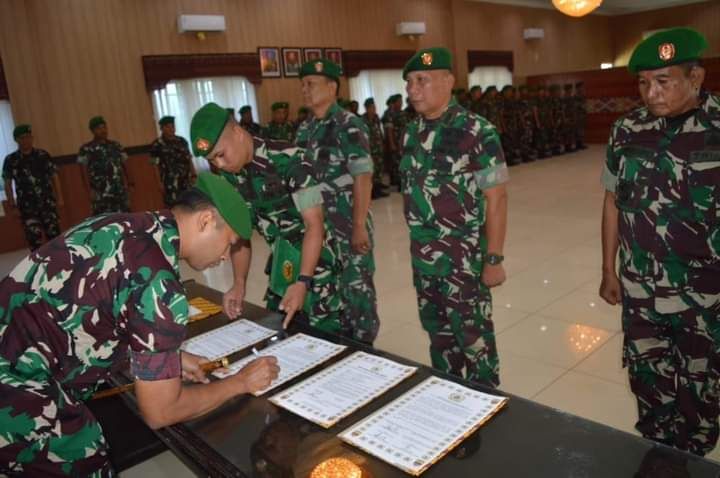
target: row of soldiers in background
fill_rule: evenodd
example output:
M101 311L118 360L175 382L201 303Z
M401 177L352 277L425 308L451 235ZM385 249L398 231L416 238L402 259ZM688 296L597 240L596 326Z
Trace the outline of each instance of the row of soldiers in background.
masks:
M499 93L495 86L488 87L484 93L479 85L472 87L469 92L463 89L454 90L455 99L464 107L486 118L495 125L501 135L503 148L509 165L532 161L585 148L584 137L587 112L583 82L574 85L526 86L515 87L507 85Z
M47 151L35 148L31 125L24 124L14 127L13 136L18 145L18 150L5 157L2 173L9 212L20 217L28 245L33 251L60 233L57 206L57 199L62 197L56 166ZM88 126L93 136L92 140L80 147L76 162L81 165L82 178L90 194L92 215L115 212L129 212L129 190L131 186L126 167L127 154L121 144L109 138L109 130L106 122L100 115L90 119ZM162 188L163 197L166 207L173 205L180 194L191 187L197 177L187 140L175 134L174 117L165 115L159 122L161 134L152 144L150 150L150 163L156 166L155 170Z
M247 105L239 109L240 118L239 122L242 127L252 135L266 139L287 141L292 143L295 138L295 134L298 127L309 115L309 109L305 107L299 108L295 122L289 119L289 103L285 102L276 102L271 105L272 116L271 120L264 128L254 121L251 106ZM232 108L227 109L234 118L234 112Z

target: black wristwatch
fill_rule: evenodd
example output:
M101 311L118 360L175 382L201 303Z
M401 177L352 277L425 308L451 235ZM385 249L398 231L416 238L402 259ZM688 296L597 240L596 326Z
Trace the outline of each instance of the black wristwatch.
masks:
M504 259L504 256L497 254L490 253L486 255L484 263L491 265L498 265L502 263Z
M302 283L306 286L306 290L310 290L312 287L314 283L314 279L310 276L304 275L299 275L297 278L297 282L301 282Z

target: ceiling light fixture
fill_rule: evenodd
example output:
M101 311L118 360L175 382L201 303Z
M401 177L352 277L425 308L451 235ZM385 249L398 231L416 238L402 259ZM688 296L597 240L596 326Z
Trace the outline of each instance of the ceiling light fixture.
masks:
M575 17L581 17L590 13L600 6L603 0L552 0L553 5L564 14Z

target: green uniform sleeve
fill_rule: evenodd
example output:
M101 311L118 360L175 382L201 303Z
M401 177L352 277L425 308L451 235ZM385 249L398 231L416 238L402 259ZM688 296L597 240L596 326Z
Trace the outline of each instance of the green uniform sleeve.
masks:
M354 177L366 173L372 174L373 170L373 163L370 151L368 128L359 118L355 117L340 131L341 150L346 154L349 173Z
M612 129L606 152L606 161L602 171L601 180L602 184L607 191L615 193L617 185L617 178L619 167L619 158L615 149L615 139L618 127L617 123Z
M475 173L475 180L481 190L489 189L509 181L509 174L501 144L500 138L495 127L489 121L477 121L474 129L477 140L476 146L473 150L471 160L479 167Z
M293 200L297 209L301 212L308 209L322 205L323 202L321 193L321 189L314 177L312 165L305 157L301 150L297 150L297 152L291 155L289 160L285 178L292 195Z

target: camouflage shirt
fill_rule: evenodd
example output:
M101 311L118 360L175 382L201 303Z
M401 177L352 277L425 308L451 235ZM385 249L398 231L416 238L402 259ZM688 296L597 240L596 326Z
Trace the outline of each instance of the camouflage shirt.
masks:
M254 138L254 159L237 174L221 172L235 186L248 203L254 228L260 233L269 245L273 244L278 237L286 239L297 247L301 245L304 233L304 222L300 212L322 204L320 189L313 176L312 166L303 159L302 150L282 142L265 141L259 138Z
M181 373L179 347L184 337L189 307L179 273L179 238L177 224L170 211L129 214L115 214L91 218L40 248L25 259L0 283L0 382L20 387L35 386L40 390L43 384L55 383L76 400L86 400L108 375L111 366L121 364L129 354L133 374L141 380L157 380L179 377Z
M108 140L107 142L100 142L92 141L83 145L79 151L77 163L87 166L90 185L97 198L102 197L121 197L127 195L123 178L122 163L127 160L127 154L123 151L123 147L117 142Z
M169 139L165 138L161 136L152 143L150 151L151 160L151 164L158 166L162 183L165 191L165 201L168 206L174 203L178 194L188 189L192 186L191 181L191 177L193 170L192 159L187 140L179 136Z
M507 181L509 176L497 131L488 121L460 106L452 99L446 112L437 120L427 120L421 117L410 123L403 140L403 153L400 166L405 215L410 231L412 263L414 271L424 275L443 276L457 270L481 272L486 241L484 233L485 215L485 201L483 190L491 188Z
M262 131L263 138L273 140L279 140L289 142L293 142L295 135L295 126L289 121L282 123L277 123L270 121Z
M641 283L645 292L655 290L655 309L662 313L678 312L677 304L673 298L679 295L692 303L717 307L720 279L720 97L701 92L701 107L676 118L657 118L644 107L635 110L617 121L613 127L607 151L607 159L602 177L605 188L615 193L619 216L620 257L621 275L630 282Z
M239 122L240 126L244 128L247 131L253 136L261 136L262 134L262 130L261 126L257 123L253 122L247 123Z
M384 149L384 141L382 127L380 119L378 115L374 115L371 119L366 112L361 117L367 126L369 133L370 152L373 157L382 157Z
M55 199L52 184L53 177L57 172L57 168L46 151L39 149L33 149L28 155L24 155L18 150L6 156L2 171L3 181L15 181L16 204L22 210L30 210L41 207L55 207Z
M297 131L296 144L306 150L307 157L312 165L316 179L320 183L327 222L331 224L340 244L349 252L352 229L353 191L354 177L363 174L372 174L373 166L368 137L368 128L359 117L341 108L338 104L334 103L328 110L323 119L313 118L303 123Z

